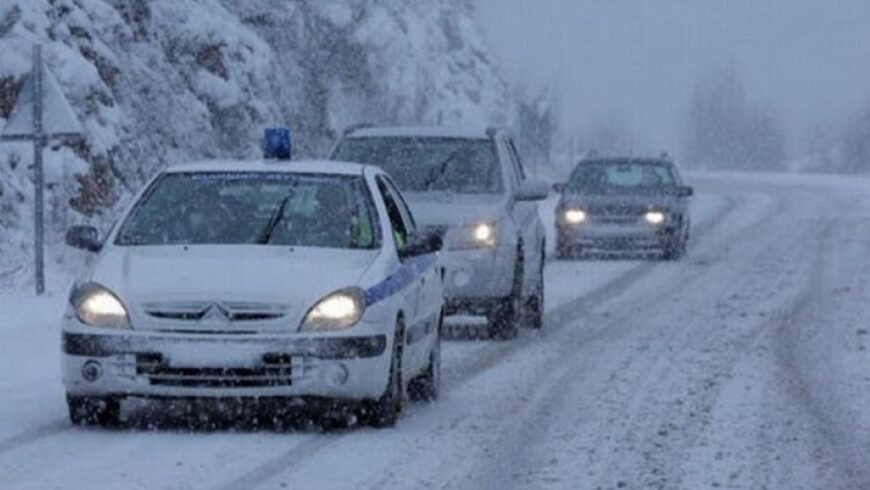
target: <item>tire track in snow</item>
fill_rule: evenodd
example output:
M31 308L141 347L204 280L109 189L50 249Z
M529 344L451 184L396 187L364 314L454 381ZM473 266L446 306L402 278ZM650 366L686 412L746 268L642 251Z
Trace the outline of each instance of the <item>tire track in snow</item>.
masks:
M805 296L814 286L814 276L801 264L817 264L822 245L814 242L811 247L788 248L792 242L781 243L767 250L767 244L747 242L753 255L719 263L719 267L744 263L732 279L724 282L723 296L727 296L730 312L724 317L713 316L712 321L726 321L722 328L704 322L704 328L687 324L685 319L672 322L675 328L667 327L660 319L654 330L664 333L664 337L651 340L655 352L666 346L668 354L644 367L644 354L629 362L616 378L624 381L626 392L611 399L608 405L617 409L616 419L623 422L604 439L588 444L586 448L595 448L615 437L619 454L588 456L597 460L597 485L605 489L620 483L627 488L699 488L700 482L684 483L687 455L699 443L704 448L713 422L711 412L720 400L723 385L730 383L735 366L747 356L753 356L756 351L748 347L770 333L780 322L781 314L766 315L766 308L772 306L787 313L801 306ZM728 478L743 477L738 470L718 482L705 482L704 486L729 484ZM808 231L820 231L810 223L803 223L804 234L793 234L804 238ZM739 305L742 301L748 309L734 308L732 297ZM714 467L724 467L717 455L715 462ZM735 458L746 464L745 454ZM686 288L688 298L694 293L694 289ZM755 480L748 487L761 488ZM792 237L784 232L773 236ZM777 262L786 255L792 260ZM775 408L783 409L779 399ZM726 445L725 453L734 448ZM760 315L748 315L749 310Z
M637 316L637 312L649 309L681 290L691 290L692 285L705 279L706 270L697 268L683 269L683 274L662 288L644 296L641 302L634 304L631 311L602 321L593 328L574 332L571 337L556 343L549 357L549 367L542 370L545 376L535 387L535 394L531 400L519 402L528 405L518 411L526 416L518 421L515 416L503 423L507 426L493 429L503 435L483 449L475 448L477 455L491 451L497 453L499 457L481 458L485 465L470 481L463 475L441 484L439 488L527 488L530 482L525 482L517 471L527 470L516 463L530 460L531 455L527 453L536 439L542 436L540 428L540 415L559 405L568 394L565 387L578 383L587 372L576 364L565 363L564 359L576 358L579 351L594 341L608 341L619 337L634 328L633 321ZM716 244L714 254L724 253L732 248L734 242L740 242L766 223L768 218L777 214L781 208L776 207L744 229L730 236L727 243ZM645 381L636 384L645 385L655 382L667 366L663 359L658 368L648 369L642 373ZM613 375L595 381L600 389L606 389L612 381ZM603 370L617 374L622 367L620 361L610 360L616 364L613 371L607 369ZM640 405L641 392L637 392L631 405ZM387 482L381 481L369 488L378 488ZM603 446L606 441L600 440L591 446ZM589 363L593 359L581 357L581 363ZM616 298L607 297L602 303ZM546 390L541 391L540 386L547 386ZM600 366L596 366L597 371L602 372Z
M67 419L59 419L54 421L23 432L9 438L0 441L0 455L10 452L27 445L72 429L72 427Z
M311 456L325 450L340 441L343 436L335 435L330 436L320 435L309 441L302 441L252 470L238 477L229 483L216 487L216 490L250 490L265 484L279 474L296 468Z
M808 287L796 302L795 308L782 318L774 332L773 350L780 368L790 376L791 383L785 388L789 395L798 401L798 406L806 418L810 420L817 439L836 455L832 462L837 469L837 473L849 478L849 488L870 488L870 468L867 464L867 453L861 446L861 434L853 433L850 429L845 407L833 406L818 398L824 394L816 392L813 382L808 379L801 352L801 342L807 340L802 337L807 328L817 330L827 323L819 322L836 307L828 303L829 298L819 293L818 288L832 292L837 284L838 275L849 271L837 270L835 257L841 253L837 246L821 247L819 259L814 263L811 276L812 287ZM848 243L847 236L843 237L828 232L819 235L829 238L826 244ZM838 228L839 232L861 229L862 222L856 228L853 223ZM841 209L855 205L852 201L841 203ZM853 268L859 264L847 261L848 267Z
M546 330L541 339L547 342L546 346L525 344L521 347L539 347L546 351L548 363L539 369L541 380L534 387L530 402L527 397L511 405L500 408L500 412L511 413L510 417L486 432L499 433L495 440L482 447L471 446L463 454L463 458L482 459L481 454L489 452L498 453L507 449L511 453L498 460L508 462L485 470L482 479L466 480L464 474L442 484L424 481L422 485L443 488L509 488L516 483L510 470L514 453L519 453L534 432L529 428L535 425L535 410L530 410L528 404L546 407L565 394L564 384L554 383L552 378L561 376L564 383L571 379L575 384L584 371L575 369L565 370L562 360L576 355L579 350L590 343L614 336L619 331L628 328L626 322L620 320L596 317L596 327L572 331L566 329L578 318L569 318L571 314L558 317L561 323ZM615 299L647 274L638 274L632 281L622 280L622 276L616 279L620 287L612 286L610 282L604 286L607 290L587 300L585 296L557 309L572 312L566 308L590 308ZM728 235L727 243L713 244L713 249L723 251L732 247L732 242L741 240L779 212L779 208L772 208L748 224L740 226ZM658 290L646 296L638 308L648 304L655 304L676 290L685 287L689 281L701 279L702 272L697 267L688 267L687 278L669 283L670 287ZM397 484L391 474L366 487L372 489L392 488L403 488L403 484ZM420 459L419 454L430 450L431 442L404 451L408 459ZM463 462L445 461L442 470L434 474L449 474ZM733 209L724 212L711 221L714 225L725 220L725 215L730 214ZM640 270L653 269L660 263L646 263L639 266ZM485 372L474 372L471 379L481 376ZM541 389L547 386L556 388L552 390ZM512 355L524 352L511 351ZM570 333L570 337L565 338L565 333ZM494 363L493 368L502 363ZM525 420L522 414L529 415ZM705 227L704 236L709 228ZM445 437L442 433L435 436ZM633 275L633 270L627 274Z
M763 238L776 235L760 228L769 225L768 219L761 219L756 225L730 240L713 266L686 277L682 289L687 293L678 298L679 310L671 312L668 307L644 314L644 308L632 308L619 314L625 324L637 319L650 318L649 335L638 331L630 345L647 346L630 355L599 389L601 398L591 410L603 411L600 405L611 407L609 427L613 429L593 436L593 442L585 444L590 475L596 475L589 488L681 488L685 472L686 451L691 450L708 428L711 420L710 412L721 395L722 385L729 380L734 367L770 322L760 310L761 316L750 316L733 305L745 302L750 309L759 307L762 291L771 292L770 300L780 308L790 309L795 301L793 295L800 293L810 283L798 285L796 293L791 289L769 291L771 280L765 267L758 266L774 255ZM714 287L722 287L720 305L727 306L723 317L707 307L706 278L717 277ZM793 278L795 272L787 267L776 271L778 280ZM778 216L784 209L785 201L779 198L777 207L769 216ZM814 250L798 249L798 255L812 259ZM699 308L696 321L690 323L692 311Z

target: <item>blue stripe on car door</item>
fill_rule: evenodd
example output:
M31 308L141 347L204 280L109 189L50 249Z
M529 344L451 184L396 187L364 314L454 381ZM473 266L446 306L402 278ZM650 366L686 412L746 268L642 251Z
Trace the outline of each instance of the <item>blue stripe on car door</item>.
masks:
M365 291L365 301L367 307L375 304L394 295L409 285L420 276L435 263L436 258L434 254L430 254L411 259L406 262L394 273Z

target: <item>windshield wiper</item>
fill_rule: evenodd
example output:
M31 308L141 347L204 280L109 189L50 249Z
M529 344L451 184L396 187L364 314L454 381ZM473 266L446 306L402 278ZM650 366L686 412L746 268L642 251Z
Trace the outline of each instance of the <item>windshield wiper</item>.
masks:
M292 189L281 201L278 207L269 220L267 224L261 232L256 243L265 245L269 243L276 228L283 218L285 209L290 199L294 196L295 193Z
M439 178L444 175L449 165L465 148L460 147L452 152L447 158L432 169L426 179L422 183L424 189L428 189Z

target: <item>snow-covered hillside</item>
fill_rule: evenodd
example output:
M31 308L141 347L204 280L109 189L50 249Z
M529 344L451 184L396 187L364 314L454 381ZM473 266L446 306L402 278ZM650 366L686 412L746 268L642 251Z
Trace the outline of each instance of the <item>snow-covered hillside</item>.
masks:
M472 19L470 4L465 0L345 0L341 1L289 0L4 0L0 7L0 126L6 121L30 64L31 46L43 42L47 64L59 80L87 131L87 143L75 148L55 148L47 154L47 165L59 178L50 198L55 205L49 240L57 242L63 224L88 219L105 227L111 220L113 207L159 168L176 160L222 156L257 156L260 131L271 124L292 126L298 155L321 155L341 128L357 122L478 125L508 122L511 107L507 88ZM1 145L0 150L0 284L17 283L29 276L32 196L28 167L32 156L28 145Z

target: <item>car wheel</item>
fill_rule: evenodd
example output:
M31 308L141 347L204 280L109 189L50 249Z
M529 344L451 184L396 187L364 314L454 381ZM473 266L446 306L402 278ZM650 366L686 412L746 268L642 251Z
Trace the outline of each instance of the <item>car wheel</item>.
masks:
M377 400L365 403L360 414L362 421L376 428L387 428L395 425L402 411L404 399L404 387L402 379L402 361L404 337L404 324L399 320L396 329L390 368L388 376L388 383L384 394Z
M534 329L542 329L544 321L544 278L545 256L542 250L541 259L541 264L538 273L538 280L533 295L528 299L527 308L529 320L529 326Z
M666 241L663 245L662 256L662 260L669 261L675 261L680 259L685 253L687 248L687 244L685 240L681 238L674 238Z
M574 258L575 254L574 247L561 238L557 238L556 249L556 258L559 260L569 260Z
M518 332L517 323L521 318L523 306L522 293L523 256L520 249L515 263L513 285L512 290L509 296L499 301L494 310L488 317L488 333L490 338L498 340L509 340L515 338Z
M408 390L409 398L413 401L432 402L438 399L440 392L441 366L441 332L443 321L443 315L439 319L436 328L436 336L434 345L430 354L430 358L429 363L424 373L412 380L409 384Z
M679 258L681 258L685 257L688 251L688 239L689 238L685 237L680 241L679 249L678 250Z
M120 400L115 397L86 397L67 394L67 402L70 420L72 424L85 426L96 425L107 427L116 426L120 424Z

